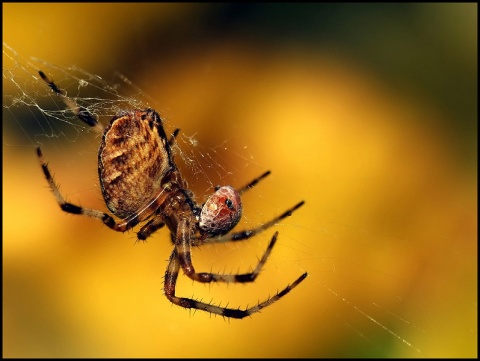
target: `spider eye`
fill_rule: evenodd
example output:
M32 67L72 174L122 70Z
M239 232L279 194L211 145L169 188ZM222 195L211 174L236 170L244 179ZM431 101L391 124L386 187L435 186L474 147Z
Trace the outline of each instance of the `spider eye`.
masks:
M234 210L234 208L232 200L228 199L225 200L225 204L230 210Z
M202 208L199 225L202 230L213 236L226 234L228 232L239 222L242 212L242 205L239 193L236 190L229 186L225 186L219 188L215 193L208 198Z

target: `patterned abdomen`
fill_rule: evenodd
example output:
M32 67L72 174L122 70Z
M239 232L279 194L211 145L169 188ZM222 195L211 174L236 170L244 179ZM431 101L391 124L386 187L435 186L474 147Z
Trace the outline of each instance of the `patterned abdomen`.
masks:
M170 149L158 114L151 109L119 113L111 121L109 127L105 130L99 152L98 166L100 182L103 196L108 207L112 213L121 218L125 218L135 213L151 201L160 190L162 178L172 169L170 158Z

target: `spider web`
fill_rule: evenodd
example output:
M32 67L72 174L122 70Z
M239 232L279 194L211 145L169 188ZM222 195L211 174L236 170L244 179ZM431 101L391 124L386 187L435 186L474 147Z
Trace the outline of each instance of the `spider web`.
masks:
M77 194L80 204L86 193L95 193L96 205L88 205L106 211L102 198L96 174L94 170L101 133L80 120L50 88L39 76L39 69L62 90L68 97L95 117L103 127L107 126L111 118L121 111L128 109L144 109L148 107L156 110L161 116L167 137L179 126L180 130L172 147L175 162L194 195L196 202L201 205L217 186L226 185L241 187L266 170L258 164L247 146L232 145L230 139L222 139L207 148L199 139L200 134L182 131L181 127L168 117L156 101L124 75L114 71L108 80L74 65L65 66L57 65L35 57L25 57L3 42L3 53L4 63L2 71L5 90L3 96L4 130L12 136L4 137L3 146L10 148L31 148L41 145L49 160L57 154L65 154L67 164L72 173L78 174L77 178L84 178L84 173L74 165L77 159L89 159L88 184L82 183L79 190L69 186L67 198ZM257 226L260 219L266 221L275 214L265 215L262 210L251 207L243 212L239 227L250 228ZM246 192L248 198L253 197L263 204L267 203L277 213L282 213L284 209L264 198L261 192ZM254 241L241 247L247 249L253 245L262 249L269 236L261 234ZM219 247L220 252L234 253L240 246L237 242L229 246ZM300 252L308 254L315 251L308 248ZM299 242L293 249L307 246ZM46 151L46 147L50 147L51 151ZM131 238L136 239L132 232ZM247 177L246 173L253 175ZM232 158L238 161L232 162Z
M113 74L113 78L108 81L77 66L57 66L35 57L25 58L18 54L4 42L3 47L4 61L3 74L4 86L8 89L3 95L3 113L14 121L6 124L7 130L15 131L16 144L4 143L5 146L37 146L53 138L69 142L87 141L93 144L99 143L97 131L80 121L58 96L53 93L38 75L38 71L42 70L61 89L81 107L84 108L105 126L117 112L127 109L143 109L149 107L158 110L154 100L136 86L125 76L118 72ZM217 145L207 149L201 145L194 134L186 134L181 131L172 147L177 164L183 172L188 172L190 176L189 184L200 191L200 198L210 194L216 186L235 179L234 175L242 170L233 168L224 155L227 152L233 152L235 157L239 157L246 166L254 163L254 157L229 149L228 140L223 140ZM171 134L176 127L160 113L167 134ZM242 149L245 154L246 148Z
M4 130L15 132L13 139L3 143L7 147L32 147L54 140L60 143L85 143L89 148L89 157L98 149L99 137L96 131L78 119L38 76L38 70L41 70L82 107L98 118L100 123L107 125L109 120L120 110L151 107L159 112L163 119L166 132L170 134L176 129L176 125L168 117L164 117L156 102L124 75L116 72L108 81L101 77L76 66L58 66L37 58L24 58L4 42L3 47L4 60L3 73L4 88L3 101L3 114L12 120L4 124ZM260 168L253 155L248 154L248 147L237 150L230 147L229 140L221 140L216 146L205 149L197 139L197 134L186 134L181 131L173 147L177 164L197 196L199 204L218 184L233 183L240 186L250 180L238 177L248 167ZM349 312L366 319L416 352L421 352L413 343L405 339L380 318L374 315L379 313L388 314L387 318L414 327L409 321L385 309L378 303L372 302L373 309L365 310L364 307L345 297L337 290L324 286L327 291L347 307ZM317 251L297 241L296 247L301 248L298 253L303 253L305 258L313 258L325 263L327 272L335 272L336 261L318 255ZM241 159L244 169L235 168L228 160L227 154ZM367 342L371 342L362 330L356 330L353 321L350 327ZM241 221L251 224L247 217ZM355 316L348 316L351 321Z

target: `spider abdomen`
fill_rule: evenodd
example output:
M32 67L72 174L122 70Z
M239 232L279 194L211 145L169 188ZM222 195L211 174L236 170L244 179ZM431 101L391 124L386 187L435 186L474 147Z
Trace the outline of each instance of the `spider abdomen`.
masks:
M170 149L159 115L153 110L147 109L119 113L112 120L104 132L98 158L99 177L103 196L108 207L112 213L121 218L125 218L133 214L151 201L160 190L162 178L172 169L170 158Z

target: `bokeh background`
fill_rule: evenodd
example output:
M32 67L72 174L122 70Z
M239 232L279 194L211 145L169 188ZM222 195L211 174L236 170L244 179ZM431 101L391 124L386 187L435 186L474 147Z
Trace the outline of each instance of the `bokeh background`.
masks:
M307 205L270 231L242 244L209 246L195 251L194 260L198 270L246 271L260 257L274 229L280 232L279 242L257 283L250 285L197 285L181 276L177 292L236 307L256 303L308 270L306 281L279 302L246 320L228 320L171 306L162 293L162 278L171 249L166 230L158 232L146 244L135 244L135 233L118 234L91 220L62 213L48 190L33 149L40 142L63 192L73 202L104 210L96 179L96 149L100 138L66 123L65 132L31 128L29 124L61 126L60 121L32 115L30 107L10 106L17 89L5 72L16 71L15 62L3 55L3 357L477 357L477 50L477 4L25 4L3 3L3 41L28 60L31 55L64 69L74 65L108 80L119 71L153 99L151 103L165 118L168 131L181 127L186 154L197 154L203 171L190 174L195 192L204 196L217 181L242 185L268 168L273 175L244 197L245 219L238 227L248 227L266 220L304 198ZM43 107L60 107L43 86ZM69 82L51 69L55 78L65 87ZM188 144L193 135L200 145Z

